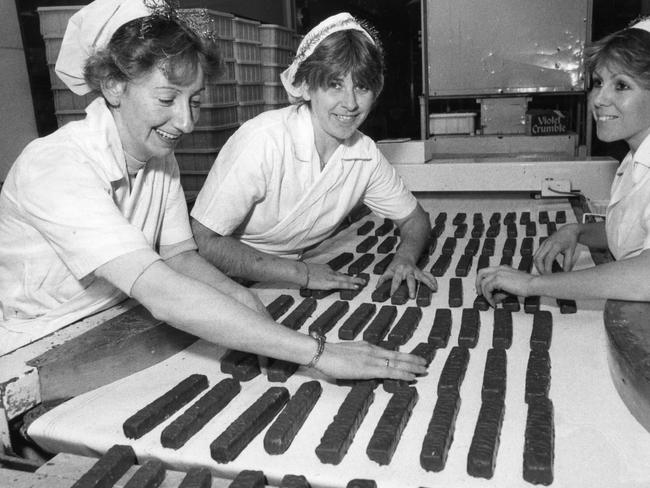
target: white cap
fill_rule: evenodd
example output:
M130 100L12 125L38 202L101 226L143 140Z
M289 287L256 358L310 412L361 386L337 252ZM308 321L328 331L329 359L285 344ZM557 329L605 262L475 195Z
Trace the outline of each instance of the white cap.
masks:
M374 39L360 23L350 13L344 12L331 16L320 23L304 36L297 50L296 55L291 65L279 75L290 100L294 102L302 99L302 89L293 85L296 73L301 63L313 53L315 49L326 37L335 32L345 30L356 30L362 32L374 43Z
M69 89L78 95L84 95L90 92L91 88L85 82L83 73L86 62L95 52L107 46L114 33L123 25L135 19L148 16L152 13L151 7L167 5L163 0L95 0L87 6L83 7L70 18L63 39L55 67L56 73Z
M644 18L638 22L633 25L632 25L628 28L635 28L644 30L650 33L650 18Z

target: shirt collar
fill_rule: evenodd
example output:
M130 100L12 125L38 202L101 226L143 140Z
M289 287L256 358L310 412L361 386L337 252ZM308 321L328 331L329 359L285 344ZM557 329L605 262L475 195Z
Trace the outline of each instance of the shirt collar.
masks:
M647 136L642 142L633 155L633 159L635 164L650 168L650 136Z
M93 134L97 134L99 137L92 137L90 144L96 152L93 156L102 167L110 181L118 181L126 178L126 164L125 157L121 142L113 116L108 108L104 99L100 96L92 102L86 108L87 117L86 121Z

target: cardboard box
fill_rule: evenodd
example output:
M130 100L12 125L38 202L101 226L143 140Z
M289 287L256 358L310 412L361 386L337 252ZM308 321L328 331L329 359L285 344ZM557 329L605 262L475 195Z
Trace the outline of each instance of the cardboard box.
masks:
M447 113L434 113L429 115L429 131L430 135L452 134L474 134L476 113L470 112L449 112Z
M413 140L406 138L402 139L391 139L381 140L377 142L378 148L391 164L420 164L429 161L433 156L433 140Z
M560 110L540 109L531 109L526 112L526 130L528 135L535 136L541 136L563 134L567 133L567 121L566 114Z

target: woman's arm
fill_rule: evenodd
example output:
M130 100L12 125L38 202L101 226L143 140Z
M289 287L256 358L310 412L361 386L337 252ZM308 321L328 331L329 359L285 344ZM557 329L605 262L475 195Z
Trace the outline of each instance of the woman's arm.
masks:
M417 267L417 262L424 249L430 233L430 223L428 215L418 203L414 210L406 218L395 221L400 230L400 244L391 263L384 274L378 279L378 286L385 281L392 279L391 294L395 292L401 283L406 279L410 297L415 298L416 281L422 281L433 290L437 290L437 283L434 277L428 272L421 270Z
M228 275L239 277L254 281L295 283L300 286L316 289L353 289L366 283L361 279L332 270L328 265L308 263L271 255L257 250L229 236L219 235L196 220L192 218L192 227L199 249L199 253L206 259Z

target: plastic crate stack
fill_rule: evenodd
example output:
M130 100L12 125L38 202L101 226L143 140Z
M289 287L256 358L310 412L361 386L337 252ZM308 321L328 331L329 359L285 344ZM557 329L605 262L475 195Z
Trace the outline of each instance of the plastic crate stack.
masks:
M289 101L286 93L280 80L280 74L288 67L292 60L295 53L295 35L293 31L283 26L272 24L263 24L259 26L261 44L262 76L264 83L264 110L270 110L282 107L288 105Z
M241 18L233 17L235 64L235 72L237 84L238 112L238 117L240 124L256 116L264 110L263 89L261 69L260 40L260 22Z
M68 21L75 12L80 9L80 6L57 6L55 7L39 7L37 11L39 16L40 30L45 43L47 60L58 126L60 127L70 121L83 119L85 115L85 107L95 98L97 94L90 94L83 96L79 96L70 91L55 73L55 65Z
M238 88L236 74L234 19L233 14L210 10L206 10L216 37L216 43L223 60L223 69L220 75L207 79L198 120L192 133L184 135L179 142L175 152L181 175L181 182L186 194L192 195L199 191L220 149L239 126L238 107ZM194 11L200 16L205 9L181 9L183 15L191 15Z

